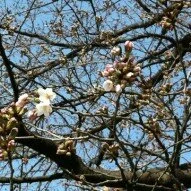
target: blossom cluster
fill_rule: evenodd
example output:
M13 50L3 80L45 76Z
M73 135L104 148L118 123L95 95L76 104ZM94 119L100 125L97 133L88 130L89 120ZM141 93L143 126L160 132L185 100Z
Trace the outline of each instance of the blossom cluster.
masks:
M75 153L75 150L73 140L66 139L65 141L64 141L58 146L56 154L58 155L62 155L71 156L72 153Z
M47 117L49 116L52 111L51 102L56 96L56 95L52 90L52 88L48 88L44 89L43 88L39 88L37 91L39 96L38 99L40 102L37 104L35 109L28 112L28 116L30 120L34 120L35 119L39 116L43 115Z
M129 85L136 80L139 75L140 75L141 69L139 64L134 63L134 59L130 54L133 48L133 43L129 41L126 41L125 44L125 57L119 59L113 62L115 63L111 64L107 64L103 72L101 72L101 76L107 78L107 80L103 82L103 87L105 91L110 91L115 90L117 94L118 93L122 92L122 91L125 87ZM119 55L121 49L116 47L114 47L111 51L111 53L115 56Z
M26 94L21 95L16 103L12 103L12 104L0 110L0 160L2 160L6 158L8 154L8 152L10 152L14 149L15 145L15 137L16 137L18 133L19 123L16 118L15 116L22 116L25 112L26 114L27 110L25 106L28 104L31 99L28 94L24 93ZM28 115L29 119L33 120L42 115L49 116L49 115L52 111L51 102L56 96L56 95L52 90L51 88L44 89L40 88L37 90L39 97L38 96L37 100L35 96L33 100L38 102L35 109L31 111L29 111Z
M161 21L160 24L162 27L163 28L167 30L172 30L173 29L172 20L169 18L165 16L164 16Z
M146 128L145 130L148 134L149 139L151 140L155 137L153 136L161 136L161 128L159 124L159 123L156 118L149 118L147 122L147 125L145 126Z
M180 11L182 8L182 4L180 3L174 3L172 8L174 9L171 11L167 11L165 14L165 16L163 16L161 22L160 20L160 24L164 29L169 30L173 30L174 27L177 20L179 13L180 15Z
M14 150L15 146L15 139L17 136L19 129L19 123L17 117L20 116L24 115L27 111L26 104L27 104L31 101L37 102L36 107L34 110L28 112L28 116L30 120L33 120L42 115L47 116L45 117L49 116L52 111L51 102L56 96L56 95L52 90L51 88L44 89L40 88L37 90L38 94L38 99L35 95L34 97L30 96L26 93L20 96L17 102L10 105L0 110L0 160L4 160L9 155L7 154Z
M36 105L37 113L38 117L39 116L44 114L46 117L49 116L49 115L52 111L52 107L50 105L51 101L56 97L56 95L52 90L51 88L47 88L45 89L39 88L38 91L40 103Z
M4 160L8 155L8 152L10 152L14 149L15 145L15 140L14 140L17 135L18 131L18 122L14 116L14 113L17 112L18 114L19 115L23 113L23 110L18 109L14 104L11 104L11 105L4 108L0 110L0 160Z
M39 96L37 100L39 103L37 104L35 109L28 112L28 115L29 119L33 120L37 118L39 116L43 115L47 117L49 116L52 111L51 102L56 96L56 95L52 90L52 88L48 88L44 89L43 88L39 88L37 91ZM28 103L30 99L28 94L24 93L26 94L21 95L15 105L20 108L24 108L24 106Z

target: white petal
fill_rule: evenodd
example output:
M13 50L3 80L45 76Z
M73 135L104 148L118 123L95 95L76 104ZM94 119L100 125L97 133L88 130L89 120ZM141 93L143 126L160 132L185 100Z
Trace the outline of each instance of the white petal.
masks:
M37 116L39 116L43 114L43 112L42 103L40 103L36 105L37 112Z
M39 100L44 103L50 104L50 99L46 96L41 96L40 95Z
M38 88L37 93L38 91L38 93L40 97L43 93L44 95L45 90L42 88Z
M49 116L49 115L52 111L52 109L48 102L44 102L46 103L42 102L36 105L37 115L39 116L44 114L46 117Z
M117 85L116 85L115 89L116 93L121 93L122 91L121 85L119 84Z
M44 114L47 118L49 116L52 111L52 108L50 106L46 108L44 112Z
M53 100L56 96L56 95L52 90L52 88L47 88L45 89L39 88L38 91L40 101L45 102L43 101Z
M113 88L113 82L111 80L107 80L103 83L103 87L105 91L111 91Z

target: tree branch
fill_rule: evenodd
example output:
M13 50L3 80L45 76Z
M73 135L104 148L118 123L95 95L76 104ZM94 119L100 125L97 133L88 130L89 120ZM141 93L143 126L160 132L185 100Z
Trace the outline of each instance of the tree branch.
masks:
M15 80L13 71L12 70L11 65L11 61L7 58L4 47L3 48L2 40L2 36L0 33L0 54L4 62L4 64L8 73L11 83L14 95L14 97L15 103L18 99L19 93L18 86Z
M102 169L96 169L90 168L83 163L80 157L73 153L69 156L63 155L56 155L57 147L57 143L53 141L45 139L38 137L33 138L21 139L16 141L33 149L41 154L44 154L48 158L49 158L53 161L61 168L67 169L73 174L78 177L83 176L86 182L90 184L95 185L99 184L111 187L121 187L125 188L126 184L121 178L121 174L119 170L115 171L106 170ZM149 169L145 172L136 172L136 177L139 177L136 182L133 186L135 190L140 190L140 188L144 188L144 190L151 190L160 176L162 175L161 179L158 181L158 185L156 186L156 190L174 190L173 186L175 183L174 179L170 172L164 174L165 168L157 169ZM191 187L191 172L190 174L191 168L189 164L185 165L187 168L183 170L179 169L175 169L174 172L177 179L187 187ZM33 135L26 130L22 124L19 129L19 136L28 136ZM127 168L124 172L127 181L130 181L134 173L130 171L129 172ZM61 179L61 174L59 174L59 175Z

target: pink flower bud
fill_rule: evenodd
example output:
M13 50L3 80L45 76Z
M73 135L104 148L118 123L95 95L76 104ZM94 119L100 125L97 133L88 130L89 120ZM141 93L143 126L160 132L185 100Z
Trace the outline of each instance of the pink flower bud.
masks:
M124 62L119 62L118 64L118 68L121 69L122 69L128 64Z
M15 140L11 140L10 143L13 147L15 144Z
M15 146L15 141L14 140L10 140L7 145L8 149L10 149Z
M108 71L110 75L112 73L116 70L113 68L109 68Z
M24 107L28 102L28 94L25 94L21 95L16 103L16 106L20 107Z
M126 41L125 44L125 51L127 52L131 52L134 45L131 41Z
M118 68L119 62L118 61L114 61L113 66L115 67L113 68Z
M0 110L1 113L4 114L7 112L7 108L4 108Z
M104 77L105 77L109 76L109 72L105 70L102 72L101 71L101 75Z
M29 111L27 115L30 121L31 120L32 121L36 119L37 118L37 114L35 110L31 110L33 111Z
M107 71L111 68L113 68L113 65L109 64L107 64L105 68L106 72Z

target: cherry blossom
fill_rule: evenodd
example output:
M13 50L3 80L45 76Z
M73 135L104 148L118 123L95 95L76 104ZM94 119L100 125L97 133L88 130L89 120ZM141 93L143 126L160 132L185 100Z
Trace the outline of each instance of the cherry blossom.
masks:
M52 111L52 107L51 107L49 102L40 102L40 103L36 105L36 110L37 116L39 116L43 115L47 117L49 116Z
M46 102L50 103L50 100L53 100L56 96L56 95L52 90L52 88L48 88L44 89L43 88L39 88L38 91L39 96L39 100L42 102Z
M111 80L107 80L103 83L103 87L105 91L111 91L113 88L113 82Z

